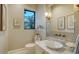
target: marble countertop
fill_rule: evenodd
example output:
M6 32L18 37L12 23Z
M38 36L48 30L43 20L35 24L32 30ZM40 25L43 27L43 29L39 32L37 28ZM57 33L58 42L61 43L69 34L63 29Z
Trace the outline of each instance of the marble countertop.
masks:
M37 45L42 49L48 53L51 54L75 54L67 49L54 50L47 47L45 43L47 40L43 40L41 41L37 41L35 42L36 44Z

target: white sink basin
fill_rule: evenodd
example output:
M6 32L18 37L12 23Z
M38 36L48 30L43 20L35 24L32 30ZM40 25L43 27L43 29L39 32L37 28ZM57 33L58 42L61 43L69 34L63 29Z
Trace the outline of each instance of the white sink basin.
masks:
M49 48L54 49L58 49L63 48L63 44L57 41L49 40L46 41L46 46Z

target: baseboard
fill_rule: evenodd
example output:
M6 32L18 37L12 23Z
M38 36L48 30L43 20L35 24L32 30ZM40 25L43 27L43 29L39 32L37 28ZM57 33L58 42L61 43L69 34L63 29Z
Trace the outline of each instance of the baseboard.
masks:
M21 48L19 49L8 51L8 54L11 54L18 51L24 50L26 48Z

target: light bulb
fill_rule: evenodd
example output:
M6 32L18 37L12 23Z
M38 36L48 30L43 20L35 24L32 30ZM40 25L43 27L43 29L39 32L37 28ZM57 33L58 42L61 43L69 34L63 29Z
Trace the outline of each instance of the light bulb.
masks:
M48 17L48 12L46 12L45 15L45 17Z

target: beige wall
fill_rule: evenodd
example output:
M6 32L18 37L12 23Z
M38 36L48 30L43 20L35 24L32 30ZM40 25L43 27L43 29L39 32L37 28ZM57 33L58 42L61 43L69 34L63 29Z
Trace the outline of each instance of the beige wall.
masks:
M58 4L58 5L54 5L52 6L52 19L51 18L52 30L53 31L52 33L54 37L54 34L65 34L66 36L65 38L62 39L66 39L67 41L73 41L74 38L73 37L74 37L74 33L68 32L68 30L66 29L65 30L62 30L62 31L58 30L58 28L57 28L57 19L58 17L62 17L63 16L69 15L75 12L74 10L74 8L72 4ZM62 38L61 36L60 38ZM62 31L63 31L63 32ZM66 31L67 31L67 32Z
M24 18L23 14L24 12L24 8L31 10L35 10L34 11L38 8L37 7L36 5L21 5L23 4L19 5L18 4L16 5L8 5L8 40L9 38L8 50L12 50L22 48L26 45L24 44L26 44L30 42L33 42L34 32L35 31L31 29L29 30L24 30ZM20 21L20 23L21 27L18 29L13 28L13 20L15 19Z
M76 18L75 26L75 30L74 37L76 40L78 33L79 35L79 11L78 11L76 12L75 13L75 20Z
M4 31L0 32L0 55L2 53L6 53L7 51L7 45L8 45L7 41L8 41L6 37L6 32L2 32Z
M71 4L61 4L63 5L59 4L61 5L57 4L59 5L53 5L52 8L52 22L51 20L52 23L53 31L58 31L57 26L57 18L60 17L65 16L66 18L66 16L71 14L74 13L74 6ZM66 30L67 29L63 30L66 31ZM65 22L66 22L66 21L65 20Z

